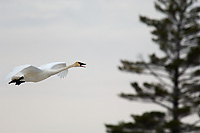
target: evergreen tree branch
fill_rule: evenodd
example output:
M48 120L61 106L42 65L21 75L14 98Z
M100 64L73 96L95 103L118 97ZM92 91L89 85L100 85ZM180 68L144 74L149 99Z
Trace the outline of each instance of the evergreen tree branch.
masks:
M170 107L166 105L161 102L154 99L152 99L152 102L170 111L172 111L172 107L171 109Z
M151 72L149 73L154 76L163 86L167 86L171 88L172 86L173 88L173 86L169 84L164 80L163 81L163 77L162 79L163 75L156 73L148 64L144 62L144 64L146 68L147 69Z
M200 120L198 120L194 122L188 126L186 130L190 132L191 131L195 130L195 128L197 128L199 129L200 127L199 126L197 127L197 123L198 125L200 122Z
M171 107L161 102L161 100L157 100L156 96L155 96L152 94L145 93L134 95L136 94L127 94L121 93L119 96L126 99L133 100L141 100L147 102L153 103L158 105L168 110L173 110L170 108Z

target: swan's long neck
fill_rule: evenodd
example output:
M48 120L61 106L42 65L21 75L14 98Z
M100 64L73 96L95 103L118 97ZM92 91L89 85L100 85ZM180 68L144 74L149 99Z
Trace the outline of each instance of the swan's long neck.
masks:
M76 66L74 65L76 64L73 64L68 66L55 70L51 70L51 75L53 75L68 69Z
M58 70L60 72L66 70L70 68L75 67L75 64L74 64L67 66Z

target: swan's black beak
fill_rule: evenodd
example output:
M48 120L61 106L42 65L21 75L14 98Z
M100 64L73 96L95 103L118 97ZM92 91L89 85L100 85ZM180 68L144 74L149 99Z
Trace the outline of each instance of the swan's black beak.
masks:
M80 65L80 67L87 67L85 65L87 64L80 62L78 62Z

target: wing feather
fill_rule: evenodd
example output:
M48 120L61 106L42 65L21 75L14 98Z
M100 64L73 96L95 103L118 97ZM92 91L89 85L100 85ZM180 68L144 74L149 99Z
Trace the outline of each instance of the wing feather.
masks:
M29 66L25 68L21 71L22 74L31 73L37 73L42 72L42 70L36 67L31 65L32 66Z
M65 78L68 72L66 69L65 71L63 71L59 73L58 74L59 77L61 78Z
M27 64L25 65L24 65L16 67L13 69L12 70L6 77L5 79L5 83L7 81L14 76L19 73L24 69L31 66L32 65Z
M52 62L54 63L49 63L41 66L38 68L43 69L54 69L61 68L66 66L66 63L62 62Z
M5 81L6 82L11 78L16 75L18 75L18 77L21 73L21 77L22 76L27 73L35 73L43 71L38 68L34 66L27 64L28 65L24 65L16 67L6 76Z
M54 62L52 63L46 64L39 67L41 69L47 69L45 70L51 69L55 69L53 70L58 69L65 67L66 67L66 63L64 62ZM59 73L58 74L59 77L62 78L66 77L66 76L68 72L68 70L65 70Z

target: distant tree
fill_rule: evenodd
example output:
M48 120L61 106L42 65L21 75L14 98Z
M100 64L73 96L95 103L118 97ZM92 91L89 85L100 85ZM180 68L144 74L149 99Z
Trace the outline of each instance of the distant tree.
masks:
M189 133L200 132L200 128L198 124L200 120L195 121L191 124L182 122L182 119L195 114L199 115L200 103L200 26L199 22L200 18L200 7L196 5L197 0L155 0L155 9L165 16L161 19L152 19L144 16L140 16L140 21L153 28L152 33L153 36L152 40L158 45L161 52L159 56L155 53L151 54L148 60L141 59L138 61L133 61L121 60L122 65L119 68L120 70L136 74L153 76L158 81L152 82L145 82L142 84L135 82L131 83L134 90L133 94L120 93L120 97L130 100L148 102L158 105L165 108L166 112L157 111L147 112L141 115L132 115L133 121L131 122L121 122L117 125L109 124L105 125L108 133Z

